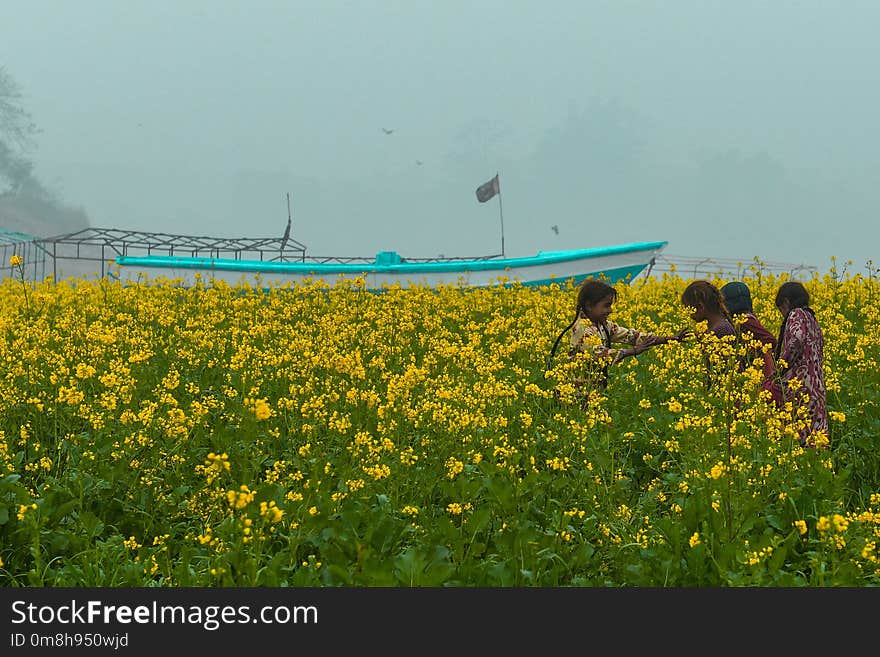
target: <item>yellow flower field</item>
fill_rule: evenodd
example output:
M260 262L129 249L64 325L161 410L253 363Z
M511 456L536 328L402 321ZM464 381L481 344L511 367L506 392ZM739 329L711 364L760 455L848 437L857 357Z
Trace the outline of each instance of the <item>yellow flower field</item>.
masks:
M825 370L831 426L829 449L803 449L797 445L798 419L759 398L757 367L740 374L732 365L741 347L700 333L685 342L658 346L611 369L610 386L581 406L571 394L565 344L545 372L552 342L573 317L577 289L567 285L532 290L515 284L484 289L390 289L375 294L358 285L304 285L256 289L205 284L188 290L164 279L126 287L108 280L30 284L12 277L0 284L0 360L0 586L859 586L880 584L880 350L877 339L880 287L876 278L830 275L805 281L825 337ZM669 334L692 323L678 299L689 280L666 275L621 285L613 319L622 325ZM773 299L782 278L755 271L748 278L758 315L772 333L780 327ZM706 357L722 377L711 390L704 387Z

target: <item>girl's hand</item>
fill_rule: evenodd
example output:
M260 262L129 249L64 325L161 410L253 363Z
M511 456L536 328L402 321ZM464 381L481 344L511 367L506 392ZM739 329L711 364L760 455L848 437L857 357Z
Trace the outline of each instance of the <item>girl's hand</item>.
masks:
M669 340L673 340L677 342L680 342L691 334L691 329L683 329L674 335L669 337Z

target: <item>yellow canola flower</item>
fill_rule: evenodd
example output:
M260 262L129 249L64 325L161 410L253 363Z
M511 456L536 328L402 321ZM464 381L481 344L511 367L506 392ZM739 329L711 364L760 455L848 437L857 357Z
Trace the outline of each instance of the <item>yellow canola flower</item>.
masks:
M27 513L32 510L37 510L37 504L33 503L29 505L20 505L17 512L17 517L19 521L22 521Z
M718 479L724 475L727 468L724 463L720 462L712 466L709 474L712 479Z
M850 522L840 514L833 514L832 518L832 522L836 531L842 533L846 531Z
M267 400L263 398L256 399L258 398L244 397L242 404L253 413L257 420L265 420L269 418L274 414Z
M133 551L138 549L138 548L142 547L142 544L138 543L134 536L130 536L129 538L123 541L123 545L129 549Z
M461 515L464 511L468 511L472 509L471 503L467 503L463 505L460 503L454 502L447 505L447 512L453 515Z
M284 517L284 511L278 508L274 501L266 502L265 501L260 503L260 515L267 518L270 522L277 523Z
M460 461L453 457L449 457L446 461L445 464L447 471L446 475L448 479L453 479L464 470L464 464Z
M241 509L248 505L256 497L256 492L250 490L247 485L242 485L238 492L231 490L227 491L226 496L229 506L235 509Z

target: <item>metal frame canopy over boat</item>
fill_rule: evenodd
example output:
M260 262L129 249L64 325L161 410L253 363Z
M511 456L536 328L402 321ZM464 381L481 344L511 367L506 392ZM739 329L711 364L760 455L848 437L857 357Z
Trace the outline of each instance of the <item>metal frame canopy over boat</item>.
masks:
M631 280L654 262L655 257L669 242L655 241L564 251L540 251L534 256L515 257L439 258L406 258L393 251L381 251L373 258L340 258L302 257L298 261L258 260L162 255L133 256L123 255L115 257L119 278L126 282L139 282L160 277L175 280L185 285L220 280L232 285L244 282L261 286L321 281L329 285L363 279L367 288L460 286L469 287L521 284L527 286L540 286L572 280L575 285L588 277L601 276L612 282Z

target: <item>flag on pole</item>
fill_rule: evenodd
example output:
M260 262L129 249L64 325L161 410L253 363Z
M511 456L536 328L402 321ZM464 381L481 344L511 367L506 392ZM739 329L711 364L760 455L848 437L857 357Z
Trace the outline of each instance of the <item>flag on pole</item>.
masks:
M488 201L500 192L499 177L497 173L491 180L479 186L476 190L476 196L479 202L482 203Z

